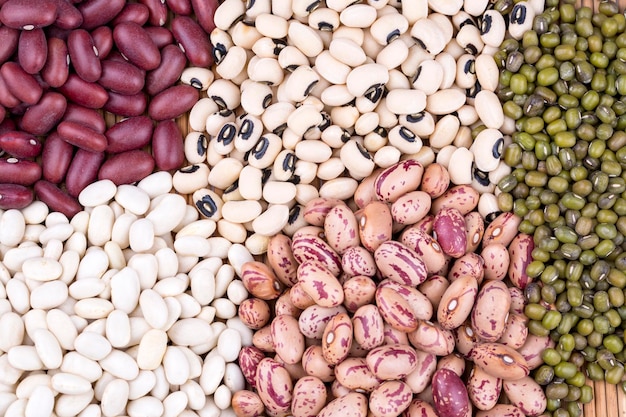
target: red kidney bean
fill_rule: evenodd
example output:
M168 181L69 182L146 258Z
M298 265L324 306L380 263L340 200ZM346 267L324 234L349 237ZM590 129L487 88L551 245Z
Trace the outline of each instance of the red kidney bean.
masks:
M26 160L22 160L15 158L8 158L6 159L0 159L0 183L8 183L24 185L31 185L41 178L42 170L40 166L37 162Z
M4 79L0 72L0 104L8 108L12 108L17 106L21 103L19 99L12 94L9 90Z
M142 150L133 150L114 155L104 162L100 169L98 176L98 180L109 179L117 185L134 183L144 178L152 172L155 164L154 160L150 154Z
M46 61L48 49L47 46L46 36L42 28L37 28L29 31L21 31L18 43L18 62L25 72L32 74L38 73L43 67Z
M101 62L102 66L102 73L98 83L108 90L125 95L133 95L139 93L144 87L145 72L129 62L125 61L109 60L105 60Z
M84 188L96 180L98 175L98 172L105 156L103 152L92 152L82 149L78 149L69 166L65 179L65 185L68 194L76 198Z
M29 205L33 200L33 194L32 190L22 185L16 184L0 184L0 209L6 210L11 209L21 209Z
M141 4L146 6L149 11L149 23L154 26L163 26L167 20L167 16L168 12L167 7L164 1L160 0L138 0Z
M9 27L16 29L23 29L28 30L48 26L55 22L57 15L57 8L52 0L9 0L4 4L0 10L0 22Z
M71 219L76 214L82 210L82 208L76 199L70 196L55 185L45 180L41 180L35 183L34 190L38 198L48 206L51 210L59 212Z
M91 31L91 36L93 40L95 46L98 52L98 56L100 60L106 59L112 49L113 45L113 40L112 31L110 27L106 26L101 26Z
M177 169L184 163L184 147L182 134L177 124L174 120L165 120L158 123L154 131L152 138L152 152L156 165L159 170L166 171Z
M44 143L42 153L42 168L43 178L48 181L54 183L60 183L65 177L73 157L74 151L74 147L60 137L58 133L54 132L49 135Z
M82 2L77 6L83 17L83 22L81 27L88 30L104 25L111 21L123 8L126 3L126 0L87 0Z
M8 61L4 63L0 69L0 73L4 79L4 80L9 91L18 99L27 104L35 104L40 98L43 92L42 88L34 77L26 72L15 62Z
M42 135L47 133L54 128L58 122L62 119L67 107L67 102L65 98L62 94L52 91L45 93L37 104L31 106L27 109L19 123L21 129L29 133L36 135Z
M150 26L144 28L149 37L150 37L159 50L166 46L172 43L174 39L172 33L168 28L164 27L156 27Z
M107 146L107 140L105 134L100 133L88 126L79 122L69 121L62 121L57 127L57 131L60 136L69 143L82 149L93 152L103 152Z
M171 29L175 39L182 47L190 63L195 66L207 67L213 64L212 47L209 41L209 38L200 25L188 16L177 16L172 20Z
M69 30L78 28L83 22L83 17L79 10L71 3L67 0L53 0L53 2L57 8L57 16L55 22L55 26L60 28Z
M150 37L140 25L132 22L122 22L114 27L113 32L113 39L120 52L132 63L144 70L149 70L157 68L161 60L160 52Z
M11 155L20 158L32 158L37 157L41 152L42 144L34 135L24 132L15 130L3 133L0 137L0 148Z
M169 9L174 13L178 15L190 15L192 12L192 6L190 0L166 0L166 3Z
M191 0L192 7L195 14L197 20L201 27L209 34L215 29L214 18L215 11L219 5L217 0Z
M103 109L116 115L129 117L132 116L138 116L144 113L147 106L147 96L142 92L132 95L125 95L113 92L109 92L109 98L103 107Z
M153 96L157 94L176 83L183 71L187 63L185 55L176 45L171 44L164 47L161 51L162 60L159 66L155 69L147 73L145 81L146 87L146 91Z
M58 90L67 97L71 101L85 107L97 109L102 108L108 99L108 93L103 87L96 83L87 82L75 74L69 74L67 81Z
M65 121L72 121L84 124L90 127L100 133L104 133L106 129L106 123L102 115L96 110L72 103L68 103L63 119Z
M133 22L138 24L142 26L148 21L150 11L145 5L137 3L127 3L117 16L113 20L111 23L114 26L120 23L125 22Z
M91 83L95 82L100 78L102 70L101 65L93 39L89 33L83 29L77 29L70 33L67 40L67 46L72 65L77 75L85 81Z
M53 37L48 37L47 44L48 51L47 56L47 60L41 72L41 75L44 81L51 87L60 87L67 81L69 73L69 57L67 45L65 41L59 38Z
M8 58L12 56L16 49L17 49L19 36L20 32L16 29L10 28L7 26L0 26L0 63L4 63Z
M176 118L192 108L199 98L199 93L197 89L188 85L179 85L170 87L153 97L148 108L148 113L153 119L157 121Z
M141 148L149 144L153 133L153 124L151 119L146 116L140 116L136 117L131 117L115 124L107 130L105 134L108 141L107 152L118 153Z
M1 135L7 132L12 131L16 129L16 125L14 121L11 119L4 119L0 124L0 135Z

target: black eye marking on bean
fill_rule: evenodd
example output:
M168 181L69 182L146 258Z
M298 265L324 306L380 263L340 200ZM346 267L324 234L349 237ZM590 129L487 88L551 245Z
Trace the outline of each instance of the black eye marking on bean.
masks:
M335 27L330 23L323 21L322 21L318 23L318 29L322 31L334 31Z
M227 108L226 108L218 112L218 114L222 117L225 118L230 117L233 113L233 111Z
M226 146L230 145L236 136L237 130L234 124L230 123L226 123L221 129L216 139L218 143L221 142Z
M417 67L416 73L413 79L413 83L415 83L417 81L421 74L422 70L423 69L421 65Z
M487 224L488 224L494 221L502 212L500 211L496 211L492 213L490 213L488 214L485 219Z
M478 52L478 48L474 45L472 43L468 43L464 49L466 52L472 55L476 55Z
M466 90L466 96L470 98L475 98L476 96L481 90L482 89L480 84L477 80L476 83L471 88L467 89Z
M246 9L248 10L255 6L256 0L247 0L246 5Z
M201 156L205 155L208 147L208 142L206 137L204 134L200 134L198 137L196 150L198 155Z
M373 132L384 138L387 138L388 136L388 130L385 128L381 126L378 126Z
M495 142L493 147L492 150L492 156L495 158L499 158L501 157L504 145L504 138L502 137Z
M295 223L295 221L299 218L301 209L300 205L296 205L290 209L289 215L288 222L290 225Z
M234 183L229 186L224 190L224 194L228 194L229 193L234 192L239 189L238 181L240 180L236 179Z
M190 85L195 88L199 90L201 90L203 86L201 81L195 77L190 79Z
M248 119L245 119L241 125L238 135L240 138L244 140L248 140L251 136L254 130L254 124L252 120Z
M214 47L212 52L215 63L218 64L224 59L227 53L227 50L225 46L221 43L217 43Z
M418 112L420 113L411 114L407 115L406 118L407 122L412 123L416 123L420 122L424 119L425 115L424 112Z
M279 136L282 136L283 133L287 127L287 123L283 123L275 128L272 132L273 133Z
M465 74L475 74L474 66L475 62L475 60L473 59L468 59L465 64L463 70Z
M265 137L261 137L253 149L253 153L251 154L257 159L262 159L266 152L269 147L269 139Z
M214 96L209 97L218 105L218 107L222 109L226 109L227 107L225 100L223 98L214 95Z
M418 46L427 51L428 51L428 49L422 40L418 39L420 38L413 37L413 39L416 43Z
M405 127L401 127L399 131L399 134L402 139L408 142L412 143L416 141L416 135L407 128Z
M302 178L298 175L294 175L286 182L288 182L292 183L296 185L300 183L301 179Z
M289 172L293 173L295 171L295 167L297 159L295 153L290 152L285 155L285 157L282 163L282 168L285 172Z
M305 89L304 94L305 97L308 96L317 84L318 82L318 80L315 80Z
M341 140L342 143L346 143L347 142L351 139L351 135L349 131L347 129L343 129L340 140Z
M462 21L459 25L459 29L460 29L465 26L468 25L472 26L476 26L475 22L470 18L466 18L466 19Z
M326 112L321 112L322 118L322 122L317 126L319 130L323 132L325 130L331 125L331 120L330 115Z
M373 159L370 153L358 142L356 142L356 146L358 150L366 160L372 160Z
M277 39L273 38L272 41L273 41L275 46L274 47L273 51L274 55L279 55L279 54L287 45L286 41L285 41L281 39Z
M493 22L493 18L489 15L485 15L482 20L480 29L481 31L481 35L488 33L491 29Z
M205 195L199 200L195 202L195 204L200 213L209 218L216 214L217 210L217 206L213 198L209 195Z
M263 99L262 106L265 110L270 105L273 98L272 94L270 93Z
M322 1L316 0L308 6L307 7L305 10L309 13L310 13L319 7L319 6L321 2Z
M396 29L392 31L387 35L386 40L387 44L391 43L393 41L399 37L400 37L400 30L398 29Z
M510 16L511 23L518 24L522 24L525 22L526 18L527 10L525 5L523 4L516 4L511 12Z
M179 169L179 172L184 173L193 173L197 172L200 168L200 166L195 164L193 165Z
M474 166L473 170L474 172L474 178L480 185L484 186L488 186L490 183L488 176L488 173L480 170Z
M262 171L262 185L265 185L269 179L271 175L271 169L267 168Z
M364 97L366 98L373 103L376 103L382 97L383 93L383 84L377 84L372 86L365 92Z

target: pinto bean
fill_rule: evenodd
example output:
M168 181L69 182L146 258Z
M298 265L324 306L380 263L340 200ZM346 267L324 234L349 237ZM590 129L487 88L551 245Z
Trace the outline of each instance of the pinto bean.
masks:
M82 149L93 152L104 152L107 146L107 140L105 135L98 132L90 127L78 122L70 121L62 121L57 127L57 133L65 140L69 143Z

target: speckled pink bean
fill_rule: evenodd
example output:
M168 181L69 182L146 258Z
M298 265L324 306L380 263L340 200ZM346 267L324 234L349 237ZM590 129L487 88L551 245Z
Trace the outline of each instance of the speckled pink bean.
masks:
M293 304L291 300L290 295L291 288L287 288L276 301L274 307L274 315L285 314L290 315L297 318L301 315L303 309L300 309Z
M402 224L413 224L422 219L429 213L431 206L431 197L426 193L422 191L413 191L405 194L397 199L391 206L391 214L395 222Z
M153 96L157 94L176 83L183 71L186 65L186 58L183 52L175 45L167 44L161 51L161 62L157 68L148 72L145 78L146 92Z
M489 342L495 342L502 336L505 327L511 301L509 292L506 284L501 281L486 281L479 291L471 318L472 328L482 340Z
M258 330L253 334L252 343L253 346L264 352L274 352L272 336L271 335L271 329L270 325L267 325Z
M98 55L99 59L104 60L107 58L113 47L114 42L113 41L112 29L107 26L101 26L90 32L95 46L98 51Z
M339 255L321 238L317 236L307 235L297 237L294 235L292 242L292 252L295 259L301 264L307 260L315 261L322 265L335 276L338 276L341 272L341 261Z
M104 152L93 152L82 149L79 149L75 154L69 166L65 179L65 183L68 194L76 198L84 188L96 180L100 168L105 157Z
M521 410L526 416L537 416L544 412L547 404L546 396L541 386L531 377L527 376L518 380L503 380L503 388L505 393L510 402Z
M513 405L509 404L496 404L492 409L488 410L479 411L476 413L476 417L526 417L526 415L518 408Z
M343 282L344 300L344 304L349 311L354 312L361 307L372 303L374 300L376 289L376 284L370 277L359 275L350 278Z
M176 122L170 119L158 122L153 132L151 145L152 147L152 152L157 168L162 171L168 171L180 168L183 164L185 158L184 151L184 141L182 133Z
M209 38L199 24L188 16L176 16L171 23L171 29L175 39L181 46L190 63L194 66L207 67L213 64L212 46L209 41Z
M484 276L484 259L478 254L471 252L472 253L467 253L454 261L447 275L448 279L452 282L460 277L467 276L472 276L477 280L479 284L482 283Z
M374 258L371 253L361 246L349 248L343 253L341 258L342 270L347 274L355 276L357 275L374 276L377 270Z
M444 293L449 285L449 281L444 276L438 275L432 275L422 284L418 286L418 290L427 297L435 309L437 308Z
M310 225L323 227L325 223L325 219L329 212L337 205L344 205L343 201L334 198L318 197L310 200L304 205L303 217Z
M510 313L517 314L523 314L525 309L526 301L523 290L517 287L509 287L509 292L511 296L511 300Z
M315 305L315 301L303 290L302 285L298 282L291 287L289 293L290 300L293 305L298 308L303 310L311 306Z
M98 80L98 83L105 88L116 93L127 95L133 95L139 93L144 86L145 72L129 62L108 59L102 61L102 67L101 76Z
M437 357L436 355L418 350L416 350L416 353L418 365L414 370L414 371L407 375L404 380L411 388L414 393L428 392L427 389L431 383L432 377L437 368Z
M302 364L305 371L308 375L317 377L324 382L331 382L335 380L334 370L334 366L326 361L323 355L322 346L318 345L311 345L305 351L302 360Z
M67 107L62 120L80 123L88 126L99 133L104 133L106 129L106 123L101 113L96 110L78 105L73 103L67 103Z
M509 313L504 331L498 342L506 345L515 349L521 348L525 343L528 336L528 318L522 314Z
M381 244L374 253L374 258L379 271L382 276L400 284L410 286L416 286L424 282L427 277L427 271L426 266L417 253L405 245L400 242L390 240Z
M250 261L243 264L241 268L241 279L247 291L254 296L264 300L270 300L278 298L282 291L282 288L271 268L259 261Z
M354 339L363 349L372 349L378 347L384 342L384 321L377 307L371 303L363 306L356 310L352 318L354 333Z
M265 408L260 396L254 392L246 390L241 390L233 393L231 404L233 410L238 417L257 417L263 415Z
M465 384L458 375L447 369L442 369L435 372L433 376L432 386L434 407L438 414L453 417L471 417L472 413L472 409Z
M313 305L306 308L301 314L298 319L299 330L305 337L313 339L321 339L325 328L330 319L340 313L345 313L346 309L342 306L338 306L329 308L316 305Z
M492 243L500 243L508 247L514 237L518 235L518 227L522 219L518 216L511 212L504 212L496 217L486 228L483 238L483 246L486 246Z
M379 286L376 292L375 300L381 314L386 323L395 329L404 332L410 332L416 329L418 325L418 320L408 302L402 296L392 289Z
M79 10L83 16L83 22L82 27L85 29L90 30L103 25L111 21L123 8L126 3L125 0L92 0L87 2L83 2L78 5Z
M238 309L238 315L242 322L249 328L256 330L261 328L268 324L270 319L270 314L271 314L269 306L265 301L258 298L249 298L241 302Z
M522 353L500 343L480 343L471 350L466 357L491 375L502 379L513 380L521 379L529 374L529 367Z
M288 364L295 364L300 362L305 348L305 343L304 336L300 333L297 319L288 315L277 315L272 321L271 326L272 338L274 345L274 349L283 361Z
M443 295L439 304L437 312L437 320L441 327L448 330L452 330L459 327L469 316L472 310L478 291L478 282L474 277L468 276L462 276L450 284Z
M525 234L519 234L514 237L508 248L510 259L508 271L511 281L517 288L524 289L533 279L527 275L526 270L527 266L532 262L532 252L534 248L534 242L532 236Z
M477 366L473 366L467 381L467 389L469 398L473 405L480 410L488 410L494 407L499 399L502 387L502 379L490 375L481 368Z
M376 417L394 417L399 415L405 411L409 406L413 398L413 394L410 388L405 382L396 380L383 382L371 392L369 399L369 406L371 414Z
M440 356L444 356L453 352L455 345L455 340L452 332L441 328L439 324L426 321L420 321L415 331L409 333L409 339L412 345L417 349Z
M421 181L424 170L424 168L419 161L412 159L408 159L399 162L383 170L376 178L374 185L374 189L377 196L380 201L393 203L401 196L411 191L417 190Z
M504 245L498 243L494 243L482 248L481 256L484 261L484 269L485 279L492 280L503 280L509 270L510 258L508 250Z
M207 33L211 33L215 29L214 18L215 11L219 5L218 0L190 0L197 20L200 25L205 31Z
M316 377L312 376L307 376L297 380L294 386L291 410L293 417L315 417L324 406L326 404L327 390L323 381Z
M46 36L43 29L39 28L36 28L32 30L21 31L18 43L18 61L21 67L29 74L36 74L42 69L46 61L47 53L47 45Z
M0 63L4 63L14 53L17 48L19 36L20 32L17 30L4 25L0 27Z
M109 179L117 185L124 184L130 184L138 181L144 178L152 172L154 168L154 160L148 153L142 150L133 150L114 155L104 162L99 171L98 179Z
M240 351L238 357L238 364L247 382L254 388L256 388L256 370L261 360L265 358L265 354L258 348L253 346L244 346Z
M431 205L431 213L435 214L440 211L444 207L453 207L460 211L462 215L465 215L472 211L477 207L480 195L480 194L469 185L458 185L448 189L444 194L434 200Z
M0 20L2 24L15 29L23 29L28 30L34 28L39 28L51 25L55 21L57 14L57 8L53 1L47 0L10 0L5 2L0 10Z
M549 336L542 337L531 334L528 334L524 345L517 350L526 361L526 363L529 369L534 369L543 364L542 353L544 349L556 346L555 343Z
M408 229L404 230L400 236L400 241L405 245L416 253L424 263L429 274L432 274L438 271L445 265L446 259L439 243L429 234L419 228L413 227L409 227Z
M271 266L277 277L285 286L293 286L297 281L297 272L298 264L293 255L291 247L291 239L287 236L283 234L277 234L272 237L268 243L267 254L268 263Z
M177 85L164 90L152 98L148 108L149 115L155 120L159 121L178 117L192 108L194 104L198 101L199 93L195 88L188 85Z
M351 390L356 390L370 392L380 384L381 380L374 375L368 366L365 358L348 357L335 367L335 375L339 383L343 386Z
M77 74L84 80L88 82L96 82L100 77L102 73L102 69L100 59L95 48L95 43L89 32L83 29L78 29L71 32L67 39L67 44L68 50L73 67Z
M358 231L358 224L355 216L352 210L344 204L337 204L329 211L324 220L324 229L326 240L329 244L337 253L341 255L349 248L359 246L360 241Z
M359 234L362 246L373 253L382 243L391 239L393 234L393 220L388 205L380 201L374 201L369 204L355 213L357 219L359 224Z
M326 405L319 413L318 417L364 417L368 416L368 398L363 394L355 392L350 392L343 396L336 398Z
M336 365L346 358L349 353L353 339L353 328L351 320L347 313L339 313L331 318L324 329L324 333L322 337L322 353L325 360L332 365Z
M276 361L270 358L265 358L257 365L256 378L257 383L256 387L259 395L266 407L268 413L272 415L282 415L290 410L293 392L293 384L290 375L283 366Z
M466 248L466 242L465 223L463 215L458 209L450 207L444 207L437 212L435 216L433 228L434 236L440 245L444 253L454 258L458 258L465 254Z
M334 275L322 265L312 260L305 260L298 268L298 279L304 291L313 299L315 303L323 307L334 307L342 304L344 300L344 296L343 289L340 283Z

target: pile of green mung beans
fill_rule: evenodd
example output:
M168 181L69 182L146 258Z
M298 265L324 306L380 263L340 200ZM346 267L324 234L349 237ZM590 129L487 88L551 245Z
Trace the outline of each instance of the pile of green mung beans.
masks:
M524 289L527 302L525 313L529 319L529 331L535 335L550 336L557 344L543 352L544 364L533 372L535 380L545 388L548 400L547 411L554 417L577 417L582 413L580 404L592 401L592 388L584 383L586 379L622 385L626 389L624 366L626 359L624 331L626 324L626 125L626 19L614 1L600 1L597 14L587 7L576 8L573 1L546 0L545 11L534 19L533 30L526 32L521 40L506 39L495 58L501 69L499 97L502 101L505 115L515 120L516 130L502 158L513 171L498 183L498 203L501 210L512 211L523 218L518 230L533 235L535 246L527 273L536 280ZM506 7L507 1L497 1L496 6Z

